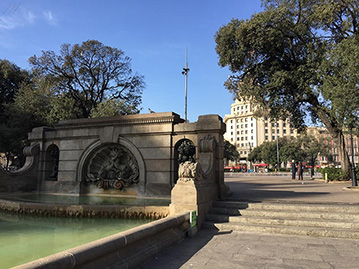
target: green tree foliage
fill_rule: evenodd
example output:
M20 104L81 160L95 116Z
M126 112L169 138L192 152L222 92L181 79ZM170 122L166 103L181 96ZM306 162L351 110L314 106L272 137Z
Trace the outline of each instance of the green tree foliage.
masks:
M225 140L224 143L224 158L226 158L228 160L235 161L239 160L240 156L239 152L237 150L236 146L230 143L229 141Z
M27 136L28 128L31 123L28 119L17 113L13 113L12 105L14 104L15 97L18 92L20 87L24 87L29 83L30 79L28 72L15 65L6 60L0 60L0 152L4 153L7 159L6 168L7 169L10 163L16 156L20 156L25 142L24 138L24 134Z
M7 60L0 59L0 124L4 124L7 120L8 114L7 110L6 105L12 103L17 92L21 84L25 84L28 83L30 78L28 72L24 70L12 63Z
M302 130L308 112L314 121L319 120L325 125L332 137L336 140L344 174L348 176L350 169L349 157L345 149L345 143L343 133L351 122L357 122L357 113L359 109L359 102L352 102L349 107L345 101L358 99L357 93L359 88L357 72L357 58L350 55L359 51L358 34L359 29L358 25L359 3L355 1L337 0L263 0L265 10L252 16L248 21L234 19L229 23L218 30L215 39L217 44L216 49L219 56L219 65L228 67L233 73L225 83L226 87L237 96L251 98L262 107L269 108L270 117L276 119L291 117L291 125Z
M33 72L38 76L49 80L54 83L55 87L58 91L57 94L73 99L73 104L77 113L76 118L86 118L90 117L93 110L96 110L99 104L115 99L122 108L119 112L126 113L136 113L141 102L141 97L144 86L143 76L133 73L131 67L131 59L123 54L125 53L118 49L106 46L95 40L90 40L78 45L62 44L59 56L52 51L43 51L40 57L34 56L29 59Z

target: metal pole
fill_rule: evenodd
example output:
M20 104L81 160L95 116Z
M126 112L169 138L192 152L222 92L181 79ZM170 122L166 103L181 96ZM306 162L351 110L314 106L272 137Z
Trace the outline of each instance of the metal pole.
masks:
M188 73L190 69L188 68L187 55L187 46L186 48L186 54L185 58L186 56L185 67L183 69L182 74L185 75L185 121L188 122L187 117L187 93L188 77Z
M278 124L276 121L276 139L277 137L276 142L277 158L277 163L278 171L280 166L279 161L279 151L278 136L278 132L277 127L278 129Z
M354 153L353 138L352 131L351 133L351 143L352 159L352 186L357 186L357 181L355 168Z

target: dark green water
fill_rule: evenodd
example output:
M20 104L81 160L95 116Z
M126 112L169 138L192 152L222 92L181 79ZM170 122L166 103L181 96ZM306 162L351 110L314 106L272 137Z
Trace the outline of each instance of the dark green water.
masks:
M43 203L48 203L71 204L88 204L92 205L97 204L108 204L144 206L168 206L170 203L170 199L164 199L142 198L131 197L115 196L79 196L61 195L43 194L28 193L24 194L0 194L0 199L22 202Z
M71 248L114 234L118 233L149 222L151 220L92 219L80 218L73 219L71 218L58 218L46 217L46 218L26 216L19 216L6 213L0 213L0 269L8 268L28 262Z

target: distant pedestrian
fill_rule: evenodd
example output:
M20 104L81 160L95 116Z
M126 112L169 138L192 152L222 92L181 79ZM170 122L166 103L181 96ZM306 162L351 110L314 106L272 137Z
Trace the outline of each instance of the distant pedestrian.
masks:
M294 160L292 160L291 168L292 172L292 179L295 180L296 178L296 165Z
M303 170L304 167L301 161L298 163L298 180L303 180L303 172L304 168Z
M278 167L277 162L274 166L274 170L276 176L277 175Z

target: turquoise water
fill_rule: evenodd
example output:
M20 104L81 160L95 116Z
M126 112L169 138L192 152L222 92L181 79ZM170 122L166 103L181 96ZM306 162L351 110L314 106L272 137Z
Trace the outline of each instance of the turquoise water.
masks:
M150 220L97 219L75 218L63 218L20 216L0 212L0 268L8 268L28 262L71 248L138 226L150 222Z
M168 206L170 203L170 199L164 199L142 198L131 197L115 196L79 196L61 195L43 194L28 193L24 194L0 194L0 199L4 199L12 201L25 202L42 203L46 203L74 204L105 204L129 205L142 206Z

